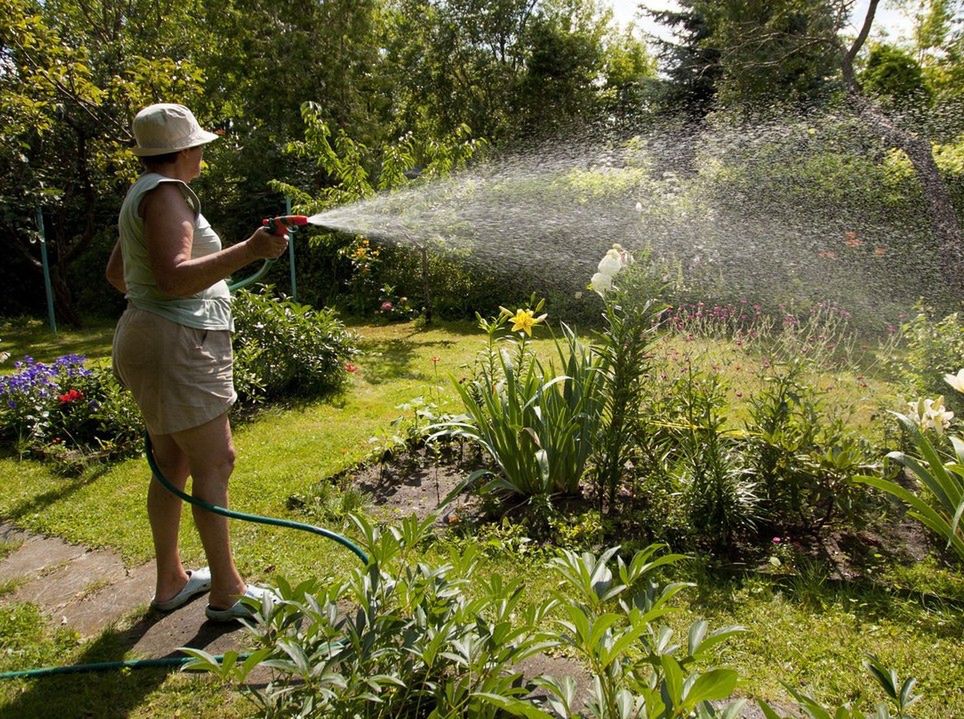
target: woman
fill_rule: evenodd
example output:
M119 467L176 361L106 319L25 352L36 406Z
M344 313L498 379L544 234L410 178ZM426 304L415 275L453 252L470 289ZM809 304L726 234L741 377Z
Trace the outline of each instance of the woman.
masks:
M146 169L129 190L119 213L119 238L108 262L107 279L128 298L128 307L118 322L113 343L114 370L122 383L132 391L145 420L159 468L174 485L183 489L190 474L194 496L220 506L227 506L227 485L236 459L227 412L236 399L232 376L230 293L224 278L255 260L280 257L288 241L261 228L244 241L222 250L220 239L201 213L200 202L188 184L200 174L203 146L218 136L202 129L189 109L181 105L162 103L143 108L133 120L134 151ZM266 589L245 583L235 566L230 547L227 519L193 506L193 514L210 568L186 572L179 557L178 538L182 501L151 478L147 504L155 551L157 574L153 608L168 612L202 593L210 590L207 618L225 622L251 616L251 610L239 600L245 596L259 601Z

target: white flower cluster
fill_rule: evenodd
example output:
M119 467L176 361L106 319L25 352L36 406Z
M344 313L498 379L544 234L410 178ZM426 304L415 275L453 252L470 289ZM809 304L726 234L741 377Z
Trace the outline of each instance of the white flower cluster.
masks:
M955 413L945 410L943 396L933 399L924 399L908 402L910 410L909 417L923 430L933 429L940 434L949 427Z
M590 281L590 288L602 297L613 287L613 279L621 270L634 262L633 255L617 243L607 252L599 263L598 270L592 277Z

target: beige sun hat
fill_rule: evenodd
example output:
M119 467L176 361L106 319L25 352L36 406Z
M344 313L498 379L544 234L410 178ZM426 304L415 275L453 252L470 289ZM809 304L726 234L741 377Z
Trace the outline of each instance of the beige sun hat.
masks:
M134 154L141 157L161 155L208 143L218 138L218 135L202 129L191 111L183 105L168 103L158 103L146 107L137 113L132 124L133 133L137 144L131 149Z

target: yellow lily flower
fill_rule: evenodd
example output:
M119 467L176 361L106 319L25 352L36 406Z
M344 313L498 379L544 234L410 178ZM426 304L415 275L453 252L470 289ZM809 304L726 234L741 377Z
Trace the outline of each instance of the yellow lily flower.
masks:
M534 325L542 321L547 316L544 314L536 318L532 310L517 309L515 315L510 318L513 324L511 329L513 332L518 331L524 331L530 338L532 334L532 329Z

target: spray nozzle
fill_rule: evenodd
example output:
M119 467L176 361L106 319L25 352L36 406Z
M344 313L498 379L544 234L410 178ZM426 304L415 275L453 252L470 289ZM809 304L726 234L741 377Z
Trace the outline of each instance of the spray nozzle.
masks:
M291 228L308 224L308 217L303 215L286 215L262 219L262 226L269 230L273 235L280 236L284 235Z

